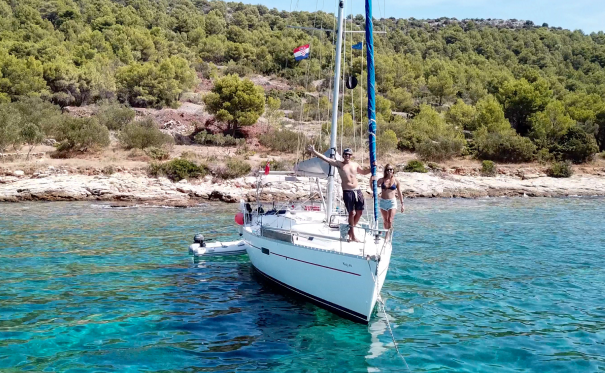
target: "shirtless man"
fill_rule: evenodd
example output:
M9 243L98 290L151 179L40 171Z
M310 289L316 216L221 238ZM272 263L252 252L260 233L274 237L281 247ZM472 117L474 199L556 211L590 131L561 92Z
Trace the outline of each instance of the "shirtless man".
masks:
M343 193L343 201L346 207L348 213L349 233L349 239L352 241L357 241L354 231L354 226L356 226L362 216L364 208L364 197L358 186L357 174L367 175L371 173L371 168L361 168L358 163L351 161L352 155L352 150L348 148L343 150L343 162L328 158L314 149L313 145L309 145L306 150L312 154L331 165L337 168L341 178Z

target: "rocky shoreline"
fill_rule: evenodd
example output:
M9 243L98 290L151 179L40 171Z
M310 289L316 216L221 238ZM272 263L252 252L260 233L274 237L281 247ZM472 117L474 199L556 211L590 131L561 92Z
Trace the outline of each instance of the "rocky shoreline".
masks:
M172 182L165 178L151 178L142 170L119 170L111 174L104 174L100 169L93 172L74 173L50 167L46 170L26 174L20 170L0 172L0 202L41 201L113 201L115 205L142 204L185 207L195 205L205 201L217 201L236 203L242 199L250 201L256 200L256 178L251 176L232 180L218 181L209 176L199 180ZM430 198L471 198L513 196L544 197L585 196L605 196L605 175L600 173L575 175L566 179L547 178L544 174L500 175L493 177L483 177L437 171L426 173L398 173L397 176L401 182L404 195L409 198L425 197ZM290 177L286 180L267 178L260 199L266 201L306 200L312 190L317 193L317 187L306 179ZM369 197L368 178L363 178L360 184Z

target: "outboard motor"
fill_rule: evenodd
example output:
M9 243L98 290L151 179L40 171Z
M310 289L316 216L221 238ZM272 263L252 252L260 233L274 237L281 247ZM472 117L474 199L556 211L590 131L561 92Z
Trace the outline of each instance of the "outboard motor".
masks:
M205 238L204 238L203 234L199 233L194 236L194 243L200 244L198 245L201 247L205 247L206 245L204 241Z
M189 246L189 253L190 255L194 255L200 248L202 248L206 247L205 239L203 234L199 233L197 233L194 237L194 243Z

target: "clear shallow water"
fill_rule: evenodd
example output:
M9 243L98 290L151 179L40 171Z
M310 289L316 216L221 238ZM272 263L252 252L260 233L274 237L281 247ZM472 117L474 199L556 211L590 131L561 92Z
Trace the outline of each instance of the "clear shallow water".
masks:
M258 281L245 258L220 258L194 264L187 255L187 247L196 231L209 233L231 223L236 206L220 204L185 210L153 208L111 209L89 203L29 203L25 204L0 204L0 370L81 372L94 371L173 371L378 372L407 371L394 349L382 315L376 314L369 326L354 324ZM393 259L383 292L396 339L412 371L505 372L605 372L605 199L489 199L485 200L408 200L406 215L397 215Z

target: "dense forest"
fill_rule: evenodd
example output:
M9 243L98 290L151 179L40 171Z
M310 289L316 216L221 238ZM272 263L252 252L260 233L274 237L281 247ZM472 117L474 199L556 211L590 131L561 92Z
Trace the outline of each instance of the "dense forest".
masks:
M293 89L287 92L267 92L267 97L278 99L282 109L297 109L296 119L327 121L330 106L326 96L313 91L329 91L334 61L334 32L293 29L288 25L328 29L335 28L335 15L322 12L284 12L258 5L201 0L0 0L0 145L19 131L23 144L36 140L36 121L15 121L15 116L27 109L26 100L38 100L38 105L76 106L113 100L132 107L161 107L177 105L182 94L193 89L200 77L216 79L232 73L243 77L252 74L276 75L289 81ZM388 18L375 20L375 29L387 31L375 38L380 145L385 149L415 150L425 159L438 160L466 154L502 162L553 161L586 162L605 147L605 32L589 34L536 25L531 22L451 19L425 20ZM363 133L364 83L357 88L345 91L342 125L346 135ZM346 34L344 72L365 82L365 53L350 47L362 40L363 34ZM303 44L311 44L311 58L296 63L291 50ZM346 30L363 30L364 16L349 16ZM49 135L58 128L73 129L81 124L71 123L62 127L40 125L39 130Z

